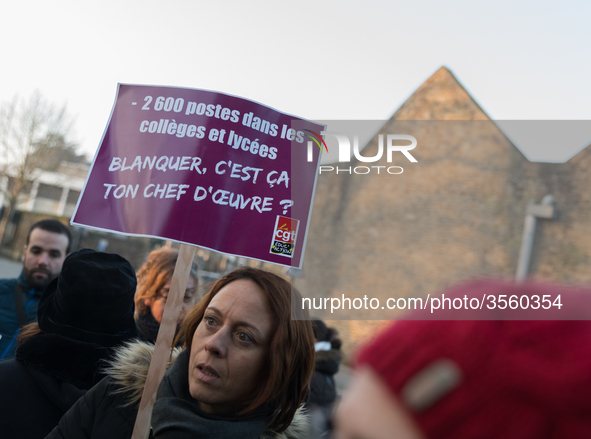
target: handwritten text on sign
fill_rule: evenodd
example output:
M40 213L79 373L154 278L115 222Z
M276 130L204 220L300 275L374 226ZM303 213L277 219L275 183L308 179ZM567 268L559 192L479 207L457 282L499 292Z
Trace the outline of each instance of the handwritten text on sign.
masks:
M311 131L319 134L324 126L282 113L260 104L236 97L204 90L120 84L111 116L72 221L74 224L126 234L158 237L201 246L226 253L287 265L300 266L310 214L320 150L315 150L312 163L307 160L306 134ZM298 222L300 231L295 237L291 252L270 251L269 246L274 238L278 216Z

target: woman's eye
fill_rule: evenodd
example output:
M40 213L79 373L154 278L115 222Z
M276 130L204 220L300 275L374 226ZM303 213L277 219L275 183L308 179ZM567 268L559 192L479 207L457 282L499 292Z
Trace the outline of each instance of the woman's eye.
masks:
M239 334L238 332L238 339L243 342L252 342L254 341L252 337L248 334L244 332L240 332Z
M207 326L214 326L216 322L214 318L212 317L204 317L204 320Z

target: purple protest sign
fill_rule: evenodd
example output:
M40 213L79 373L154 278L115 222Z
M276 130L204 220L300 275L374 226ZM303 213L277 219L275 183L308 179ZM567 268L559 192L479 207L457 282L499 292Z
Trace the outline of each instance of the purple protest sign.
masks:
M320 151L307 145L308 136L322 131L324 126L289 115L249 100L206 90L168 87L119 84L113 110L71 222L76 225L130 235L156 237L199 246L230 254L291 266L301 267L317 175Z

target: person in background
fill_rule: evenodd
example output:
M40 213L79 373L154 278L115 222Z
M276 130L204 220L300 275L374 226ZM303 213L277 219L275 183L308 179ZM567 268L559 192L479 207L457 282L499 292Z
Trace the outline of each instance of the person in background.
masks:
M333 406L337 397L337 391L334 376L338 371L342 358L340 350L342 344L335 329L327 327L323 320L313 320L312 324L315 340L315 366L310 385L310 395L306 405L309 413L311 428L309 437L313 439L325 437L331 431Z
M137 273L138 279L138 285L135 297L135 318L140 338L151 343L155 343L169 292L173 274L178 256L178 251L170 248L161 248L150 253L146 261ZM186 314L194 305L197 297L196 292L198 283L197 268L193 265L185 291L183 304L179 318L179 325Z
M445 297L473 301L486 295L488 305L471 313L474 320L450 320L450 315L438 315L449 321L427 320L429 310L409 314L409 320L397 321L360 352L356 361L356 375L337 412L337 439L363 439L582 439L591 437L591 321L581 319L589 316L591 291L529 283L515 285L486 281L445 292ZM496 301L515 297L523 304L541 305L542 298L561 299L564 306L536 314L536 318L561 319L541 321L525 319L534 317L528 310L510 309L487 309L493 295Z
M59 221L51 219L46 219L33 224L28 233L22 258L23 268L19 277L15 279L0 279L0 359L12 358L15 352L20 328L35 320L37 316L37 308L43 291L60 273L64 260L69 252L72 238L69 229Z
M17 349L15 358L0 361L0 435L4 438L37 439L45 437L58 423L61 418L73 404L103 377L100 369L102 361L110 358L115 347L137 336L133 314L133 300L136 284L135 273L129 262L120 256L84 249L69 255L65 260L60 276L49 284L40 300L38 311L38 322L33 322L24 328L20 335L22 342Z

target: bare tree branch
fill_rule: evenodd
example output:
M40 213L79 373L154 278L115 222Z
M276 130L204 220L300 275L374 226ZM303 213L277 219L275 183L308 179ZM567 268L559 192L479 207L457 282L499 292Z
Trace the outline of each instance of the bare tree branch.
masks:
M7 223L12 215L19 195L23 190L34 178L37 169L47 169L47 165L56 166L55 160L63 155L80 158L75 152L76 145L67 140L72 128L72 119L68 116L65 103L61 108L49 102L36 90L28 99L22 99L16 94L11 101L0 104L0 176L8 179L8 184L0 184L0 192L4 195L6 208L0 224L0 239L4 234Z

